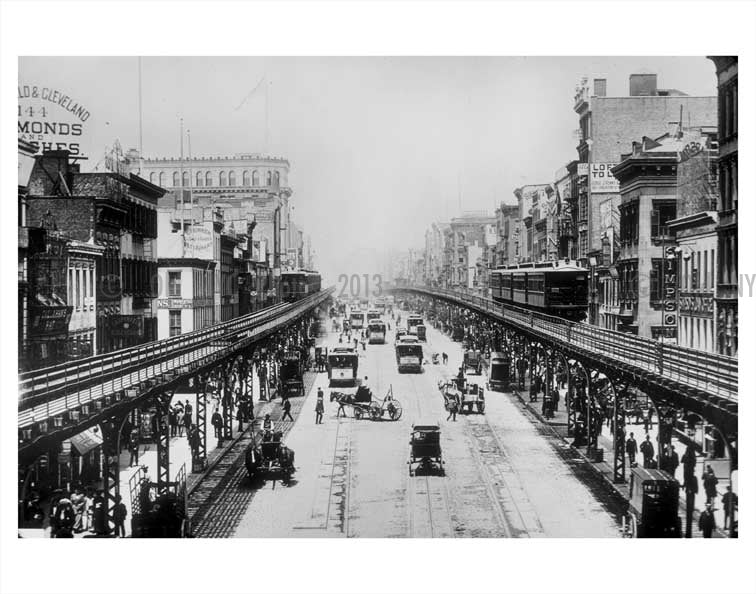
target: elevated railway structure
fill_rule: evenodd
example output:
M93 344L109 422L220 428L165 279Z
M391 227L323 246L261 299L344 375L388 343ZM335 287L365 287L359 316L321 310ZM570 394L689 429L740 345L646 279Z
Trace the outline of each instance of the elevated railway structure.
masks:
M625 481L624 430L626 397L632 387L648 395L661 419L674 417L678 412L699 417L714 427L723 437L729 454L731 469L737 468L738 406L738 362L735 358L699 351L547 315L499 303L468 291L457 291L419 286L397 288L396 293L423 298L444 309L448 319L456 319L464 312L497 327L513 357L526 353L532 364L534 351L542 355L548 386L558 364L580 371L582 389L591 399L595 392L591 385L600 374L609 379L614 397L613 411L615 432L615 482ZM574 409L568 417L571 426L575 424ZM574 394L572 385L568 385L568 394ZM572 384L574 376L571 372L568 377Z
M224 420L223 437L230 437L236 396L251 392L253 368L252 359L256 347L305 343L310 323L319 310L327 306L335 289L329 288L292 303L281 304L197 331L111 353L21 374L19 384L18 411L18 450L22 500L31 467L37 459L55 446L91 427L100 426L103 443L103 489L108 496L108 515L112 523L112 511L119 488L118 453L121 449L121 432L126 420L136 409L153 405L158 411L157 457L158 461L158 493L176 483L169 478L169 427L167 422L168 408L176 389L194 389L196 396L195 405L198 448L193 456L193 469L201 469L207 454L206 413L208 394L219 395Z

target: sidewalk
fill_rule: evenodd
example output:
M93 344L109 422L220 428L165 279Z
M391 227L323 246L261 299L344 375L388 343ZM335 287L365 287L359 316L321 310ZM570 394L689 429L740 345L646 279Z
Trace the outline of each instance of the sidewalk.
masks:
M511 393L542 423L549 426L555 435L559 436L567 443L602 476L607 483L625 500L629 500L629 476L630 470L629 461L626 461L626 483L614 484L614 459L613 438L605 423L602 427L602 432L598 439L598 448L603 448L603 462L596 462L586 453L586 448L572 446L573 437L567 437L567 416L565 408L565 400L566 390L560 390L560 401L552 419L547 419L542 416L541 409L543 402L543 394L539 394L539 399L535 402L530 402L528 380L521 391L515 390ZM698 529L698 519L706 500L700 478L708 460L700 455L695 474L699 479L699 491L695 500L692 535L694 538L701 537L701 533ZM717 528L714 533L715 538L729 538L729 531L723 531L724 512L721 503L721 494L725 492L730 479L719 476L718 496L714 505ZM627 423L626 428L627 437L632 431L639 445L645 438L644 424ZM649 427L648 434L651 438L656 453L658 423L654 422L653 427ZM685 531L685 496L681 490L680 506L683 534ZM681 458L686 446L673 437L672 443ZM681 464L677 469L675 478L682 483L683 469ZM639 453L637 460L642 458ZM488 372L486 367L486 377Z

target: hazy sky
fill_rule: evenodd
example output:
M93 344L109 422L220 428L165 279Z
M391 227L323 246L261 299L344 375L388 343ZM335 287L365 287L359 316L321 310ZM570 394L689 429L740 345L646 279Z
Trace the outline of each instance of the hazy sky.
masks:
M657 72L660 88L677 88L691 95L716 95L714 64L703 57L671 58L443 58L158 58L142 59L143 149L145 156L179 156L179 117L191 131L194 155L229 155L239 152L263 152L289 158L295 220L311 235L320 267L335 281L336 275L377 271L373 256L389 245L398 248L422 245L424 231L433 220L445 220L459 213L459 188L462 210L492 210L501 201L514 202L513 189L525 184L552 182L556 170L575 157L577 117L572 109L575 85L582 76L608 78L608 95L627 95L629 74L641 71ZM20 58L20 84L55 85L91 110L82 147L91 159L83 168L92 168L116 137L125 149L138 146L138 58L34 58ZM270 83L269 148L265 144L265 93L257 92L237 109L264 74Z

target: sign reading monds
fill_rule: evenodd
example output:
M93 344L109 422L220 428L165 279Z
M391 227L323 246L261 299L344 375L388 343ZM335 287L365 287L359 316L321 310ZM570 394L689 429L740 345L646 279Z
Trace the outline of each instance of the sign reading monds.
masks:
M55 88L35 85L18 85L18 138L36 145L39 150L69 150L72 155L82 157L80 142L84 129L84 124L90 117L90 112L80 103L67 94Z

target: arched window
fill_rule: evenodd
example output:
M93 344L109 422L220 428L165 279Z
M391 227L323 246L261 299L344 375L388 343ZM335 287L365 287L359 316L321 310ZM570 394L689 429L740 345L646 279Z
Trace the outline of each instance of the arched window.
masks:
M178 172L174 172L173 175L173 187L178 187L179 185L179 174Z
M164 172L160 172L158 178L158 185L162 187L165 187L165 174Z
M252 172L252 186L258 186L259 184L259 176L257 171L256 170Z
M244 171L242 175L242 185L245 186L250 186L249 173L248 171Z
M186 171L183 172L182 181L182 187L189 187L190 183L189 178L189 173Z
M229 186L236 186L236 176L234 171L230 171L229 174L228 183L229 181Z
M155 183L155 172L151 172L149 178L150 183Z
M274 177L276 185L279 185L280 181L280 174L277 170L274 175Z
M212 177L211 172L208 171L205 176L205 185L209 187L212 186Z
M272 184L272 172L270 171L268 171L266 175L266 184L267 186L271 186Z
M226 186L226 173L222 171L221 171L219 175L219 186Z
M203 186L203 177L201 172L197 172L196 177L196 186L199 187Z

